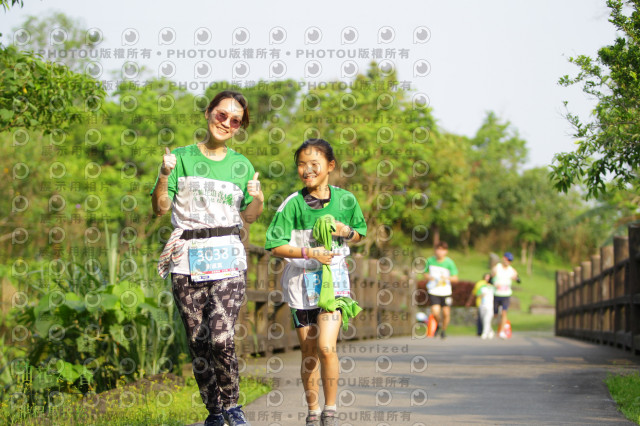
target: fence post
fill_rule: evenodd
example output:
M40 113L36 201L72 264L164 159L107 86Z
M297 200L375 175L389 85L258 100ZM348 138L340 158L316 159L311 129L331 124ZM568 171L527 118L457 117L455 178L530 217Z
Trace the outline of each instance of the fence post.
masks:
M591 256L591 267L592 269L591 276L593 280L591 286L591 300L593 304L592 316L594 336L595 340L599 343L602 343L602 310L599 304L602 299L602 294L601 290L602 278L600 277L601 271L601 256L598 254Z
M591 299L592 303L596 303L601 301L601 279L595 279L592 285ZM591 277L598 277L601 272L601 256L598 254L591 256L591 266L592 270L591 273Z
M563 314L560 325L560 330L562 335L566 335L567 325L568 320L567 317L567 313L569 306L569 299L568 295L569 283L569 274L567 270L563 270L561 276L561 285L563 296L561 302L561 309L563 312Z
M601 277L601 300L606 301L612 298L612 293L613 273L603 273L614 265L614 255L613 246L606 246L601 248L601 270L603 274ZM602 342L612 343L613 339L611 333L613 328L612 325L612 319L613 311L610 307L604 308L601 309L602 321L602 326L603 330L602 337Z
M559 327L560 318L559 318L562 313L561 308L562 305L561 300L563 297L562 278L563 280L563 271L558 270L556 273L556 314L554 324L554 335L559 336L559 331L560 325Z
M584 327L582 315L582 308L583 304L582 295L582 287L583 283L582 278L582 266L574 266L574 287L573 291L575 300L574 321L574 334L582 335Z
M593 308L590 306L592 302L590 296L590 288L591 284L590 282L592 269L590 261L583 261L581 264L581 273L582 271L581 280L582 281L580 290L582 297L582 303L581 305L583 309L581 316L585 335L590 339L592 338L592 316Z
M614 279L614 287L615 309L614 325L616 345L620 345L627 348L629 342L627 342L626 335L627 330L625 330L626 322L625 316L629 314L624 303L625 277L625 269L622 264L629 256L629 245L627 237L616 237L614 239L614 264L615 268Z
M628 284L627 291L630 299L629 328L631 334L633 349L636 353L640 351L640 260L638 257L640 254L640 224L635 223L629 226L628 230L629 234L628 242L629 262L628 276L627 278Z

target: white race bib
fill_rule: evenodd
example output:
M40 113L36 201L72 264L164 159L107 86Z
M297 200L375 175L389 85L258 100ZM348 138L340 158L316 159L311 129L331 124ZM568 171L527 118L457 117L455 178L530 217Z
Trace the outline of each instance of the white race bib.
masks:
M193 282L200 282L235 277L241 274L246 268L246 258L243 247L236 244L230 244L229 238L219 238L196 239L190 240L188 252L189 265L191 278Z

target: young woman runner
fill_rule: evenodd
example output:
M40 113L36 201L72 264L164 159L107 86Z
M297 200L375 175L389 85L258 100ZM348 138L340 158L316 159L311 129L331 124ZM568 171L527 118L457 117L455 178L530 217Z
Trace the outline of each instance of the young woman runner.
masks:
M188 338L194 373L204 403L210 413L205 422L205 426L223 426L226 420L230 425L249 425L241 408L237 405L239 390L239 375L234 343L234 327L245 291L246 256L239 232L243 222L253 223L262 212L264 197L254 168L247 158L227 147L226 143L240 128L248 126L249 114L247 102L241 94L233 91L224 91L215 96L206 109L207 137L205 142L178 148L170 152L167 147L156 184L151 193L154 213L161 215L171 210L174 230L165 246L158 265L158 272L164 278L171 272L172 289Z
M273 255L285 258L287 264L283 272L282 283L285 299L290 307L301 349L302 360L301 375L309 411L306 421L307 426L328 425L337 425L336 401L339 364L336 348L339 329L345 317L354 316L353 305L357 305L350 298L350 287L345 258L350 252L347 243L359 241L366 233L366 223L358 203L353 194L348 191L328 184L329 174L335 169L336 161L331 145L323 139L311 139L304 142L294 154L298 174L305 187L289 196L278 209L267 231L266 248L271 250ZM318 306L327 295L322 285L323 274L331 275L333 283L329 296L338 302L339 309L328 311ZM324 395L324 410L320 410L319 399L320 376ZM316 238L323 229L331 251ZM327 224L327 215L333 216L328 221L335 224L334 228L322 227Z

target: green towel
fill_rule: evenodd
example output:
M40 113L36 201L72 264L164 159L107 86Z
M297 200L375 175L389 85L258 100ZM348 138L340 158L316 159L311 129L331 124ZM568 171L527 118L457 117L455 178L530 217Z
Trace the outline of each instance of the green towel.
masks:
M355 317L362 310L354 300L348 297L343 297L335 298L332 273L329 265L322 264L322 283L318 305L321 308L329 312L333 312L337 309L341 309L342 313L343 329L347 331L349 319ZM320 243L328 250L332 250L332 234L336 229L334 216L330 215L326 215L317 219L312 231L314 239Z
M332 248L332 233L336 229L334 216L330 215L324 215L316 220L312 232L313 238L325 247L329 252ZM335 302L332 273L329 265L323 264L322 269L322 283L318 305L319 307L332 312L336 309L328 309L328 307L332 307Z
M334 305L335 309L341 309L342 312L343 330L347 331L349 319L357 316L363 309L359 306L356 301L355 301L349 297L338 297L335 301Z

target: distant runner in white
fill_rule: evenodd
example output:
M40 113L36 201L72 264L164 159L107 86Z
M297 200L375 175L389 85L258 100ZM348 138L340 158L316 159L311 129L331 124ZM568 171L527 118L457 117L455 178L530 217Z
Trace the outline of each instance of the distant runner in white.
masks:
M500 262L494 266L491 272L493 284L495 285L494 308L494 315L498 314L501 307L501 315L498 327L498 336L503 339L507 339L507 335L504 330L506 324L508 319L507 314L510 302L510 298L512 294L512 281L519 281L518 272L510 265L514 258L512 253L506 252Z

